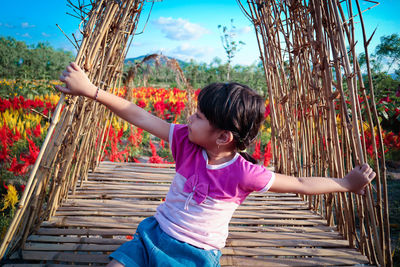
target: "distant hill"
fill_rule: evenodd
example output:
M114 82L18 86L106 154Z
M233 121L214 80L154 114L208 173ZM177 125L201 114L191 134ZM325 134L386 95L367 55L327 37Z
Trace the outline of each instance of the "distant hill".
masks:
M124 64L128 65L132 65L134 62L139 61L139 62L143 60L147 55L143 55L141 56L140 56L132 58L128 58L124 60ZM176 59L180 66L183 66L189 63L186 62L181 60L166 56L169 59ZM150 65L152 65L154 64L154 60L151 60L147 61ZM165 64L165 61L162 57L161 62L163 64Z

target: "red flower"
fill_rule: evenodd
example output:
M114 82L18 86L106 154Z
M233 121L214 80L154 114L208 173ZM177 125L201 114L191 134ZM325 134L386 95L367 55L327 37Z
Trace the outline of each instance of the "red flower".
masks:
M40 137L41 135L41 127L40 123L38 123L33 131L34 136L36 137Z
M11 100L11 104L12 108L16 110L20 108L20 102L18 98L16 97L15 97Z
M0 151L0 161L8 161L10 157L9 154L11 150L9 149L14 143L14 136L11 131L5 123L4 121L4 124L2 128L0 130L1 145L2 147Z
M8 161L9 159L9 154L11 150L8 149L7 143L5 139L3 139L2 142L2 147L0 151L0 162L3 161Z
M265 118L269 116L271 111L270 110L270 104L268 104L265 109L265 113L264 116Z
M142 135L143 129L137 128L137 129L134 134L133 127L131 127L130 136L129 135L128 139L134 147L138 147L142 141L143 137Z
M0 112L4 112L5 110L10 109L11 105L11 102L9 100L3 99L0 98Z
M391 101L390 96L389 98L389 93L386 97L382 98L379 102L379 104L383 102L385 102L390 103Z
M151 140L149 140L149 144L152 152L152 156L149 158L148 162L151 163L165 163L164 160L164 158L160 157L157 153L155 145L153 144Z
M33 105L35 108L40 107L44 107L44 105L43 101L39 99L35 99Z
M122 137L124 132L122 128L118 131L117 139L120 140Z
M165 143L163 139L161 139L160 144L161 147L164 148L165 148Z
M154 103L154 108L157 114L163 115L165 111L166 107L166 104L162 101L156 101L158 102Z
M21 135L19 131L17 131L19 130L15 128L15 135L13 135L13 141L17 142L18 141L21 139Z
M270 162L272 158L271 145L271 140L270 140L265 148L264 155L264 161L263 165L265 166L269 166Z
M256 141L255 145L255 149L253 154L252 155L253 158L257 160L260 160L261 158L261 148L260 150L261 141L259 140L257 141Z
M33 141L28 138L27 139L27 140L29 144L29 154L22 154L21 156L21 160L25 162L26 162L26 164L30 165L34 164L40 151L39 149Z
M22 164L18 163L16 158L14 157L11 164L10 168L6 169L9 171L14 173L15 174L20 175L25 174L27 165L26 167L24 164Z
M115 132L114 128L110 128L109 133L109 142L106 146L111 148L111 152L109 154L107 150L105 151L105 155L109 156L109 160L113 162L124 162L128 156L129 152L128 151L128 147L126 147L123 151L119 151L118 148L119 139ZM121 130L119 133L120 134Z
M146 103L142 100L140 100L137 102L137 106L141 107L142 108L146 107Z

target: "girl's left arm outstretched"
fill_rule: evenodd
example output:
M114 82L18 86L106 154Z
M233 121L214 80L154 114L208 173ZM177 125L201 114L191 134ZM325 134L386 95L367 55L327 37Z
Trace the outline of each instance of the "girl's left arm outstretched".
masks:
M169 136L170 124L162 119L155 116L136 105L122 98L103 90L99 90L99 88L92 84L83 70L73 61L60 76L60 81L64 82L66 86L57 85L56 88L60 91L67 94L83 96L96 100L104 105L118 116L130 123L168 142Z
M364 187L373 180L376 174L368 164L364 164L361 166L357 166L352 170L343 178L310 177L294 177L281 174L275 174L276 177L269 191L273 192L288 193L297 193L311 195L322 194L336 192L353 192L359 194L364 194Z

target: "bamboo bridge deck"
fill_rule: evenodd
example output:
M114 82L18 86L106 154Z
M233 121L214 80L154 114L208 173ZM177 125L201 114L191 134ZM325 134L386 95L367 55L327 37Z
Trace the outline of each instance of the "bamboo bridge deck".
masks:
M102 162L94 173L89 173L88 181L73 194L59 207L55 215L48 221L43 222L38 231L28 237L25 247L11 257L12 261L4 266L103 266L108 263L108 255L122 244L134 233L138 223L143 219L154 214L156 207L165 196L174 173L174 168L155 168L150 166L125 163ZM221 259L221 266L330 266L341 266L368 265L368 259L354 249L349 248L348 244L334 228L327 226L324 219L308 209L308 204L295 194L285 194L267 193L265 194L251 194L235 213L230 224L230 234Z

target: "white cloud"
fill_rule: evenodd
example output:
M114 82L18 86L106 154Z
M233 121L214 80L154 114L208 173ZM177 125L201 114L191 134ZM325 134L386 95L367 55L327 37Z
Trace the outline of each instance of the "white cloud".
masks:
M213 53L214 52L214 48L210 47L204 47L206 46L198 47L192 46L192 45L188 43L184 43L177 47L176 47L168 52L169 55L180 58L184 60L193 59L200 60L204 60L204 58L208 55Z
M158 25L167 38L174 40L190 40L199 38L203 35L208 33L209 31L197 24L192 23L186 20L180 18L174 19L170 17L166 18L165 17L161 17L157 20L153 22Z
M26 28L32 28L37 26L30 24L27 22L23 22L22 24L21 22L21 27L25 29Z
M241 34L246 34L252 31L252 27L248 26L244 26L246 27L243 27L237 30L238 33Z
M40 34L44 37L50 37L51 35L44 32L43 32Z
M17 36L20 36L26 38L32 38L29 33L19 34L21 33L16 33Z
M2 22L0 26L4 26L4 27L8 28L12 29L10 28L15 28L15 26L10 24L6 23L3 24Z
M137 41L136 40L136 43L134 39L131 45L131 47L141 47L146 45L146 43Z

